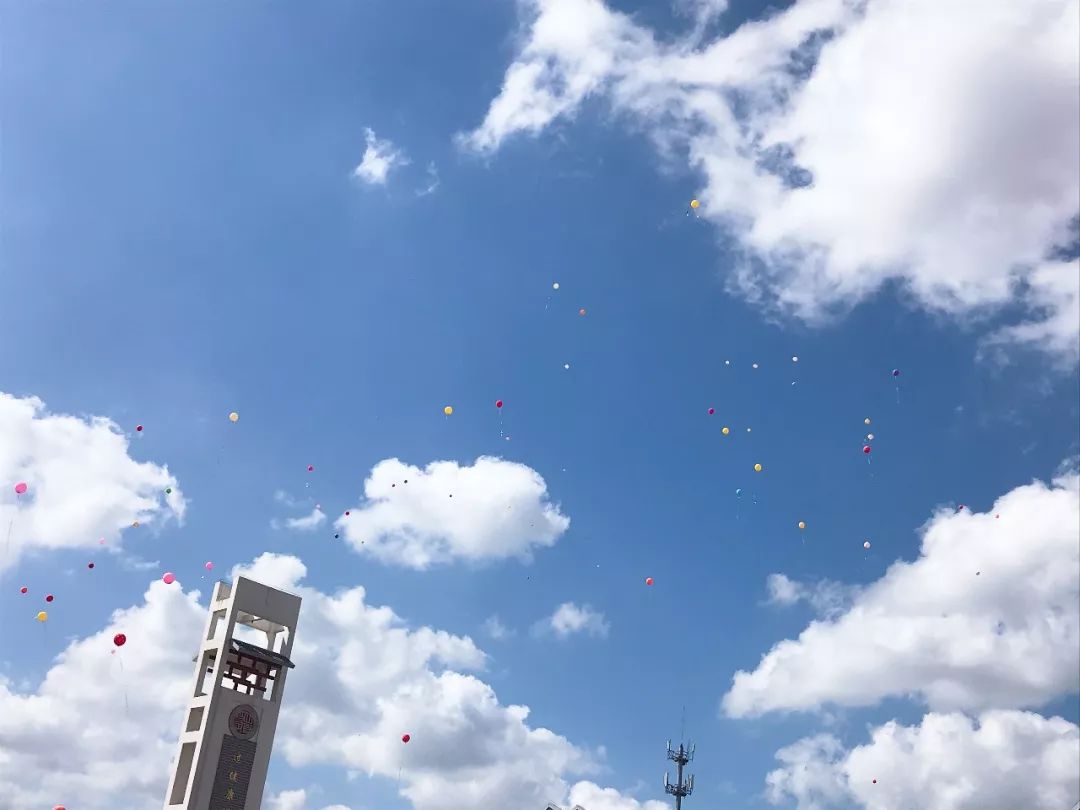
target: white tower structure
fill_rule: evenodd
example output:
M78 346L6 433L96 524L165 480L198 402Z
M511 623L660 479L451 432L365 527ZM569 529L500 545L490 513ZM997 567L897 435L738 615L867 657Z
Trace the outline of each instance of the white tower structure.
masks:
M194 688L185 715L164 806L165 810L256 810L260 808L287 672L294 665L289 661L302 599L239 576L235 583L217 582L212 596L207 623L196 659Z

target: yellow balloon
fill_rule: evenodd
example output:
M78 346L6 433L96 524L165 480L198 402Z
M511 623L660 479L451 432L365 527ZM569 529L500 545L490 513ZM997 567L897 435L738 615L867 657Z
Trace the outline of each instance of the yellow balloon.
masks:
M228 417L230 421L234 423L238 422L239 418L239 414L234 411L229 413Z
M798 521L798 528L803 531L806 527L806 523L802 521Z
M700 207L700 201L696 199L693 199L690 203L690 207L694 209L696 209Z
M758 463L754 465L754 471L757 472L761 472L763 468L761 464L759 463Z
M722 433L723 435L727 435L730 433L730 429L726 426L722 428Z
M44 611L40 611L36 617L37 621L43 623L48 619L48 614Z
M443 410L444 414L447 416L451 415L453 412L453 407L451 406L445 406Z

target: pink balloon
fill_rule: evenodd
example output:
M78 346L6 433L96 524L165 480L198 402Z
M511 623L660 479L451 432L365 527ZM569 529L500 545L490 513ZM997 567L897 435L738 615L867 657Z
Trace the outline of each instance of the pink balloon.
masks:
M204 566L204 568L208 571L212 570L214 566L213 562L209 561L207 561Z
M28 486L25 482L18 482L15 486L14 490L16 494L21 495L27 492Z
M167 572L163 575L162 580L165 584L170 585L175 582L175 575L171 572Z

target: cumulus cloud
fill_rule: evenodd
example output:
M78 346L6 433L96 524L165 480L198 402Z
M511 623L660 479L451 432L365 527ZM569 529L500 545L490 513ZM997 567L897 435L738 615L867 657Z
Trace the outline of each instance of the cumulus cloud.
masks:
M530 559L533 549L553 546L571 522L548 499L545 480L529 466L497 458L480 457L471 467L451 461L434 461L422 469L391 458L380 462L374 467L364 485L366 501L337 520L335 525L352 547L381 561L421 570L460 559L475 562L511 558Z
M299 789L285 791L269 797L265 803L268 810L308 810L309 804L306 790ZM323 806L322 810L352 810L348 806L339 804Z
M305 585L306 567L296 557L267 554L234 571L300 595L304 601L282 713L274 753L294 767L317 765L394 781L401 771L400 790L416 810L437 810L449 795L464 806L491 806L516 810L533 810L552 798L564 802L596 787L570 784L569 776L597 771L597 756L548 729L529 726L527 706L501 704L491 687L477 677L487 658L472 640L427 627L410 628L391 608L367 605L362 586L327 594ZM206 616L196 593L155 581L137 606L115 612L102 631L70 643L35 689L18 690L10 682L0 682L0 794L10 810L30 810L63 802L94 810L114 807L119 795L127 808L159 807L192 679L192 659ZM313 801L306 790L290 790L271 798L278 810L309 806ZM113 634L124 631L129 641L116 655L110 655ZM401 737L405 731L412 735L403 769ZM629 798L618 810L638 810ZM153 691L139 687L153 680ZM133 750L127 741L141 740Z
M484 630L487 635L494 640L504 640L514 635L514 631L503 623L497 615L492 615L484 623Z
M320 526L326 521L326 516L319 506L315 506L309 514L302 517L285 519L282 524L272 520L272 524L276 529L279 525L283 525L289 529L300 531L313 531Z
M590 98L604 98L617 113L643 125L664 158L688 162L703 176L701 213L741 243L745 255L728 278L730 289L761 305L816 323L872 295L892 279L901 282L914 300L934 311L977 316L1017 300L1029 307L1031 317L994 335L996 343L1027 343L1075 363L1079 321L1074 315L1078 262L1045 264L1053 246L1064 241L1080 204L1080 7L1070 0L1048 0L984 6L923 0L803 0L763 20L745 23L728 36L700 45L700 34L725 4L700 0L683 4L699 22L687 37L659 40L653 32L597 0L518 0L531 25L481 125L459 138L465 147L490 154L516 133L536 134L561 118L569 118Z
M769 594L768 603L779 606L789 606L802 602L808 603L818 614L827 618L832 618L845 611L860 590L855 586L850 586L829 580L822 580L811 585L804 584L792 580L782 573L775 573L768 576L766 583Z
M919 807L928 810L1013 810L1021 807L1033 810L1064 810L1080 796L1080 776L1075 765L1080 758L1080 728L1064 719L1017 711L988 711L975 720L960 714L927 714L917 726L905 726L892 721L873 730L870 742L846 751L836 738L826 734L804 739L776 753L782 765L766 777L766 796L772 804L799 810L821 810L844 807L887 808Z
M589 781L577 782L571 790L569 800L570 806L580 806L589 810L669 810L669 805L664 802L652 800L641 802L612 788L603 788Z
M594 637L607 637L610 627L603 614L588 605L579 606L571 602L567 602L558 606L552 615L534 625L534 632L539 635L551 634L560 639L564 639L581 632Z
M881 579L858 592L849 608L836 618L813 621L796 640L782 641L765 655L754 672L739 671L723 701L724 713L738 718L773 711L817 709L824 704L867 706L889 696L916 696L937 710L1034 707L1078 689L1076 663L1080 654L1080 514L1080 479L1074 471L1055 480L1051 486L1037 481L1001 496L988 513L940 511L925 525L920 555L914 562L895 562Z
M129 454L129 440L111 420L99 416L81 417L50 413L38 397L19 398L0 392L0 532L5 552L0 558L0 573L17 562L22 553L35 548L96 548L101 537L113 542L137 520L143 527L159 525L170 519L182 520L187 504L177 482L166 466L134 460ZM17 495L13 488L22 481L28 485L25 494Z
M361 162L354 170L354 176L366 183L372 185L385 185L390 172L394 169L408 165L410 161L401 150L396 147L390 140L378 138L372 128L365 129L366 147Z

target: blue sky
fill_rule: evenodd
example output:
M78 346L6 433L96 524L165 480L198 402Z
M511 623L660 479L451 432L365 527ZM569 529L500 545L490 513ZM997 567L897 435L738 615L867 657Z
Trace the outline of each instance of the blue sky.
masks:
M70 640L97 633L115 609L140 604L149 582L167 570L205 595L204 560L224 572L267 551L303 559L307 585L327 593L363 584L369 605L388 605L409 623L471 637L492 659L482 676L504 703L530 706L529 723L605 753L598 782L641 800L662 799L663 742L685 730L698 744L696 807L764 808L764 781L782 747L826 729L851 748L884 722L919 723L927 703L899 695L865 705L734 719L719 708L737 670L752 671L776 642L797 637L814 617L810 605L768 605L767 576L867 586L920 553L920 529L940 506L986 512L1007 491L1054 475L1080 452L1076 367L1059 352L1015 345L987 355L987 338L1031 310L1019 296L936 308L901 272L836 302L841 312L818 321L731 287L748 247L711 201L722 178L656 148L668 132L597 90L537 133L502 132L482 155L454 138L480 127L529 31L529 14L504 1L467 3L161 4L3 4L3 194L0 391L41 398L51 413L107 417L130 436L130 457L168 467L187 499L184 520L122 532L123 555L78 542L28 550L1 572L5 677L18 692L32 692ZM380 561L334 539L336 516L363 503L364 481L380 460L473 462L492 455L535 469L571 526L533 560L454 561L422 571ZM293 766L278 752L267 786L274 792L307 787L310 806L413 807L388 776L349 780L341 766ZM529 628L567 601L604 613L608 636L540 637ZM662 42L684 36L690 23L664 3L607 3ZM364 153L367 127L409 157L378 185L352 175ZM715 39L765 15L765 4L735 3L703 35ZM1029 708L1078 722L1075 687ZM331 519L310 533L270 525L305 514L318 501ZM45 629L32 620L43 591L57 594ZM482 629L493 614L517 634L494 641ZM870 464L861 451L867 430L875 434ZM703 216L686 215L693 196L703 198ZM954 577L968 579L983 564L975 559Z

